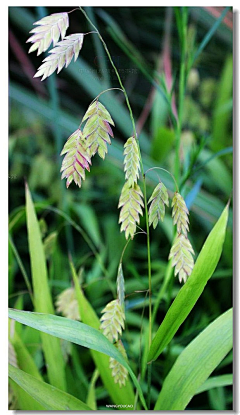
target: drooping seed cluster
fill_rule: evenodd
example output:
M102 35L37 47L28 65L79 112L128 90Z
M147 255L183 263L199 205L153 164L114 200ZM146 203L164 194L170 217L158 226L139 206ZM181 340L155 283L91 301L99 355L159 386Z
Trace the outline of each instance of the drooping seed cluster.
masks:
M100 328L105 336L110 340L121 353L126 360L127 356L122 342L120 339L125 326L124 321L125 321L124 292L124 279L121 261L118 269L117 282L117 299L114 300L108 303L102 311L103 314L100 320L101 322ZM110 358L109 362L112 373L115 383L118 383L120 387L125 384L128 374L127 370L122 366L119 362L112 358Z
M45 52L50 46L52 42L54 47L58 41L60 36L63 41L67 29L69 25L68 13L64 12L65 13L57 13L49 15L34 23L37 27L33 28L29 33L34 33L27 41L27 43L33 43L29 50L29 54L34 51L37 50L37 55L39 55L43 52Z
M61 292L57 297L56 304L55 302L57 312L62 314L64 317L75 320L81 320L79 312L78 301L77 303L76 293L74 287L70 287Z
M100 103L98 99L95 99L88 109L81 123L86 122L82 133L79 127L68 139L61 153L64 157L61 168L62 178L66 178L66 185L68 188L73 180L80 188L82 182L85 178L85 170L90 170L91 159L97 152L100 157L104 159L107 152L107 144L111 144L111 138L113 134L110 124L114 126L114 123L107 109ZM43 18L35 23L36 27L29 32L34 34L26 41L33 43L28 52L37 51L38 55L47 50L52 42L54 47L49 51L49 55L44 59L42 63L34 77L42 77L42 81L48 77L57 70L57 74L71 63L72 59L76 60L82 47L85 34L78 33L66 36L66 32L69 26L68 13L56 13ZM62 40L58 42L60 35Z
M142 207L144 206L143 199L143 195L141 190L137 182L139 177L140 163L140 159L138 146L136 140L136 138L132 136L127 141L124 146L124 164L125 178L126 180L121 192L118 206L121 210L120 209L119 223L121 223L120 232L124 231L127 240L129 236L133 239L136 229L137 223L139 224L140 220L139 215L143 215Z
M193 254L194 256L194 251L190 242L188 238L187 234L189 230L189 217L188 219L189 212L186 205L184 200L180 194L177 191L174 195L172 202L172 209L173 222L177 227L177 236L172 247L169 255L169 259L173 258L172 259L172 266L175 267L175 277L178 273L180 283L182 281L186 282L192 271L194 265Z
M169 202L168 193L166 188L162 182L160 182L155 188L148 202L149 205L150 203L150 207L148 212L149 216L149 226L153 225L154 230L161 219L162 222L163 221L165 214L165 205L169 207Z

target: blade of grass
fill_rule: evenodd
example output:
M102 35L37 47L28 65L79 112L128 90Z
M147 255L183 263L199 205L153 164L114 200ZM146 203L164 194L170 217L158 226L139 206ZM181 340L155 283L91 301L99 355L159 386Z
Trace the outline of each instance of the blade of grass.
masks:
M34 305L34 299L33 297L31 284L24 266L20 257L17 250L15 245L10 234L9 235L9 241L12 251L13 252L24 279L26 285L33 305Z
M190 313L196 302L202 293L208 281L212 275L217 265L220 258L225 237L228 215L228 203L221 216L207 238L198 257L191 275L179 292L169 309L153 340L148 357L149 362L156 359L172 339L178 329Z
M77 411L82 410L86 411L91 409L84 403L71 395L56 388L13 366L9 364L9 377L13 380L31 396L41 404L45 409L49 410L66 411L73 410Z
M95 389L95 385L98 378L99 374L98 370L95 370L92 377L91 382L89 386L87 398L87 402L86 402L89 407L93 410L97 410L96 398Z
M220 16L216 21L212 27L205 36L201 43L200 44L191 61L190 67L191 67L202 52L213 36L215 32L219 26L226 15L230 8L230 6L226 7L225 8Z
M15 325L16 324L20 325L14 321L10 320L8 321L15 324L13 328L9 323L9 340L13 347L16 354L17 361L19 368L23 370L41 380L41 376L32 357L25 346L20 337L17 333ZM43 406L27 393L16 383L10 379L10 384L13 389L15 396L16 394L18 405L18 409L22 409L32 411L37 411L44 410Z
M42 312L54 314L54 310L50 290L49 291L47 272L46 263L39 225L34 208L30 192L26 183L26 210L27 224L29 248L31 265L31 271L33 284L34 300L34 304L36 312ZM55 386L66 391L65 372L64 367L65 365L61 349L59 340L43 333L42 336L43 349L47 367L47 371L50 383Z
M213 388L233 385L233 375L231 374L226 374L224 375L214 376L207 379L197 390L195 394L199 394Z
M77 321L49 314L37 313L9 309L9 317L15 320L38 330L42 332L50 334L55 337L61 338L107 355L115 359L127 369L130 374L135 385L138 390L140 398L144 408L147 409L141 388L134 373L122 355L114 345L99 331L83 323L77 322Z
M126 403L133 404L134 402L134 395L132 386L129 381L120 389L118 385L114 383L111 371L109 367L109 357L101 355L95 351L91 349L91 354L102 379L102 380L112 399L116 404L121 404L125 405ZM82 321L92 327L98 330L100 326L100 321L94 310L84 295L80 286L78 280L74 266L72 261L70 261L70 265L75 287L76 295L79 307L79 312L82 317Z
M171 411L176 410L184 410L199 388L232 348L233 341L232 330L232 309L230 309L215 320L192 341L184 350L177 359L165 380L154 409L157 410Z

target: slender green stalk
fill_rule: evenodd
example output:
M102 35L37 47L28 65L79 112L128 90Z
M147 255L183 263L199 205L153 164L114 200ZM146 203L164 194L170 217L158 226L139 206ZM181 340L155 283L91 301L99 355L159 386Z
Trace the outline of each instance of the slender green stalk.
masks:
M118 79L120 87L122 88L126 101L132 123L134 136L135 136L139 151L140 157L140 161L141 171L143 179L143 187L144 201L146 217L147 243L148 267L149 293L149 349L152 341L152 303L151 299L152 295L151 280L151 265L150 242L149 223L148 216L147 199L146 186L146 182L143 165L141 154L141 151L138 138L132 110L126 90L122 82L121 78L117 69L113 61L110 53L104 40L96 27L83 9L80 6L80 9L88 21L96 31L99 37L103 44L105 50ZM151 371L151 367L150 364L148 370ZM148 375L148 379L150 379L150 375ZM149 389L151 384L148 384Z
M9 235L9 239L10 245L17 261L27 287L29 295L31 299L33 306L34 304L34 300L33 296L32 289L28 276L21 259L19 255L15 245L10 234Z
M177 183L179 184L180 176L180 149L182 126L183 108L185 92L186 76L186 64L185 60L186 56L187 31L187 24L188 12L186 7L183 7L181 11L181 24L178 25L181 27L178 27L181 44L181 58L180 69L179 88L178 111L178 121L176 131L176 138L175 161L175 175Z

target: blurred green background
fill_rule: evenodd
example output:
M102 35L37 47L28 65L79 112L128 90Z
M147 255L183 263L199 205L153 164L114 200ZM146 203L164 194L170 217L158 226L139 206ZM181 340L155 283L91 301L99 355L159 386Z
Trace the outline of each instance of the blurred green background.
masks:
M131 122L121 91L112 91L103 95L102 100L115 122L114 138L105 161L95 157L91 170L80 190L73 183L67 191L60 175L61 160L60 153L66 140L77 128L91 101L104 89L119 86L114 72L96 35L87 35L77 62L42 82L33 76L43 59L43 55L37 57L35 53L28 55L29 44L25 43L34 22L47 14L71 10L63 7L9 7L9 208L10 222L9 229L13 243L9 249L9 306L31 310L32 306L24 278L24 273L31 279L26 227L24 190L26 180L31 191L40 222L49 272L49 282L54 300L63 289L72 285L68 257L70 253L81 276L81 283L90 302L98 313L114 295L116 272L125 241L124 235L119 232L117 204L124 181L123 165L123 144L132 133ZM197 255L207 235L220 215L232 192L232 11L228 12L226 21L222 22L197 60L189 76L184 104L183 129L181 140L181 163L184 175L191 169L183 194L190 210L190 239ZM159 79L169 64L177 103L180 51L177 29L173 7L86 7L86 11L97 26L107 44L128 93L138 130L145 169L158 165L174 173L175 148L174 143L175 137L169 117L169 109L160 87ZM231 212L221 261L195 308L174 339L168 351L155 364L153 370L153 401L157 395L162 381L183 348L212 320L232 306L232 216ZM126 285L127 328L124 337L128 356L137 372L143 327L148 316L146 296L144 290L148 290L146 241L144 235L138 235L128 246L123 263ZM153 271L153 301L159 291L165 274L173 233L169 209L165 220L155 231L151 230L151 248ZM199 45L223 8L208 8L189 7L188 51ZM195 396L187 409L232 409L231 387L213 389ZM156 321L158 327L167 309L180 287L178 280L173 279L168 290L161 302ZM69 15L70 25L67 34L92 30L79 10ZM25 342L39 367L45 370L38 337L34 340L35 348L25 331ZM84 374L89 381L92 371L92 364L88 353L84 352L86 357L82 362ZM229 354L217 370L217 374L229 373L233 356ZM147 178L148 196L158 181L157 172L151 171ZM174 192L174 185L168 173L158 173L170 192ZM105 399L103 387L99 384L97 390L99 401ZM79 397L77 384L72 381L71 393ZM102 266L94 255L92 247L100 254ZM192 166L193 155L198 152L198 156ZM144 218L139 226L145 227Z

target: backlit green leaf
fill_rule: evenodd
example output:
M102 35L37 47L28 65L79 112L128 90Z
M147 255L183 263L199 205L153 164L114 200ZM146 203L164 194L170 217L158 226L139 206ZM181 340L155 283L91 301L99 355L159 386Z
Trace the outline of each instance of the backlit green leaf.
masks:
M232 309L230 309L215 320L190 343L184 350L177 359L165 380L154 409L157 410L184 410L199 388L232 348L233 341L232 330Z

